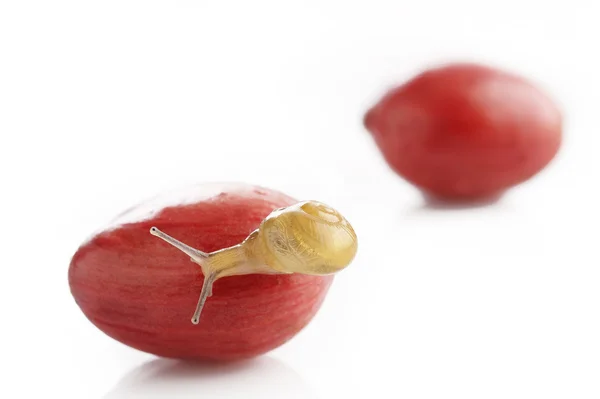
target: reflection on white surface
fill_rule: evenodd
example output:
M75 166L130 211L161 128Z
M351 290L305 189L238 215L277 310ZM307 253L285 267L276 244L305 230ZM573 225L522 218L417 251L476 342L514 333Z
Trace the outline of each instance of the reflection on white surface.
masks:
M269 357L262 357L257 359L232 363L198 363L167 359L157 359L144 364L134 369L122 378L110 392L104 396L105 399L132 398L207 398L242 398L247 399L260 398L313 399L317 397L299 374L279 360Z
M425 193L423 193L424 202L419 209L424 211L439 210L470 210L478 208L485 208L495 206L502 199L503 195L499 194L494 195L483 198L471 200L448 201Z

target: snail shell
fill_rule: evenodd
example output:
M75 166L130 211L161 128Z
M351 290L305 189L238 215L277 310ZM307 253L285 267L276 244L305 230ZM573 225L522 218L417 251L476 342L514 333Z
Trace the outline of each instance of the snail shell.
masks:
M326 205L315 201L305 201L288 207L275 210L268 217L264 219L259 228L257 240L262 253L262 257L267 266L281 273L297 273L313 275L325 275L335 273L349 265L357 253L357 237L351 225L340 213Z

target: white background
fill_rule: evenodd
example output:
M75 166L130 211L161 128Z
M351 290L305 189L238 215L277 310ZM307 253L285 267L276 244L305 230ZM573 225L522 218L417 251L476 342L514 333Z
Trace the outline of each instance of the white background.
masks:
M0 0L0 141L2 273L0 279L0 398L308 398L598 398L600 394L600 265L598 249L600 163L598 159L600 87L598 49L600 5L595 1L304 1L63 1ZM93 327L75 305L67 285L68 262L82 240L124 209L161 191L204 181L242 181L272 187L302 199L318 199L337 207L353 224L359 236L360 251L354 263L337 277L324 305L311 325L286 345L251 363L214 368L161 360L118 344ZM425 66L452 60L478 60L526 75L549 92L565 111L565 142L558 159L537 178L511 192L496 205L471 209L436 209L426 205L417 191L390 172L360 122L364 111L389 86L405 80Z

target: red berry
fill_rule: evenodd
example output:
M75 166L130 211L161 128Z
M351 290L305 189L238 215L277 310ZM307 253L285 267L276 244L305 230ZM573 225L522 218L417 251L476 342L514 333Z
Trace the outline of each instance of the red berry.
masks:
M393 170L428 194L447 199L480 199L499 195L510 187L526 181L540 171L553 159L561 144L562 120L560 111L550 98L532 84L517 76L485 66L470 64L454 64L426 71L404 84L390 91L365 115L364 123Z
M200 267L168 244L151 236L149 230L154 225L162 227L190 246L210 252L241 243L273 209L294 204L295 200L278 192L253 186L235 185L222 188L201 186L191 191L188 196L161 197L133 209L123 215L111 226L84 243L73 256L69 271L69 283L75 300L89 320L109 336L131 347L160 356L197 359L232 359L252 357L276 348L287 341L307 325L319 308L334 277L297 274L253 274L223 278L215 282L211 299L207 301L199 325L189 322L204 280Z

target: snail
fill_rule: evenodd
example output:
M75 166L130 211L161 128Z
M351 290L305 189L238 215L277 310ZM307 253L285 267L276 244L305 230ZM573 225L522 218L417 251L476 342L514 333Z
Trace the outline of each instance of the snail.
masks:
M315 201L304 201L299 203L272 211L261 223L242 243L209 253L204 252L189 246L154 227L149 230L151 234L160 238L189 256L191 260L200 266L204 276L204 281L195 311L191 320L193 324L198 324L206 299L212 295L212 286L217 279L230 276L250 274L287 274L296 273L310 275L330 275L342 270L351 263L357 253L357 237L350 223L337 211L322 203Z

